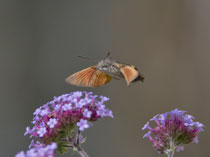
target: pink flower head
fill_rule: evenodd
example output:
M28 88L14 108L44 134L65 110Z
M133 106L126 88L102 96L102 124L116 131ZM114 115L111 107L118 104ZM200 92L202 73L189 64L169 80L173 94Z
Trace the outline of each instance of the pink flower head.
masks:
M30 136L35 138L42 143L47 144L54 142L58 143L58 147L65 145L74 145L75 143L77 133L76 130L83 131L91 126L91 122L98 120L100 118L109 117L113 118L112 111L106 108L105 104L109 99L109 98L102 96L93 95L92 92L84 92L78 91L67 94L64 94L60 96L56 97L52 100L35 110L33 119L32 123L33 125L31 130L28 126L26 129L25 135L29 134ZM64 145L61 141L61 140L68 140Z
M198 135L203 129L204 125L199 122L194 122L194 117L185 113L185 111L181 111L181 110L176 109L169 112L163 114L159 114L153 117L150 121L154 121L157 125L154 129L149 126L149 122L146 123L142 129L143 130L149 130L143 137L143 138L147 138L152 142L155 149L160 153L164 153L168 154L170 150L180 152L178 151L184 150L183 144L188 144L194 142L198 142Z

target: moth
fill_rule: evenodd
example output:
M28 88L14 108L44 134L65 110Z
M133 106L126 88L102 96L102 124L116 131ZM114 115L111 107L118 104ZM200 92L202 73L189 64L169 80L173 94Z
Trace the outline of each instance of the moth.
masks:
M140 81L144 82L144 77L138 70L135 66L128 64L126 64L120 63L108 57L110 54L109 52L108 54L103 60L99 61L97 65L91 66L85 69L75 73L66 78L66 82L72 85L84 87L90 87L94 88L102 86L111 81L112 78L119 80L120 79L125 79L126 82L128 86L132 83L135 82Z

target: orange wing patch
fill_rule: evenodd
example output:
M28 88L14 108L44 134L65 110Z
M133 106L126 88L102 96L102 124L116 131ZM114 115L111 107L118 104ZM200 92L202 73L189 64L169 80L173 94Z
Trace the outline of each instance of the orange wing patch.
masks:
M96 66L92 66L90 67L75 73L69 76L66 80L67 83L78 86L85 87L91 87L93 88L101 86L109 82L112 78L112 77L99 70L97 70Z
M129 86L130 83L136 79L139 75L138 71L136 70L135 69L133 66L126 65L122 67L121 66L120 70L124 77L126 81L128 86Z
M108 75L105 73L99 70L96 70L95 75L93 75L93 79L92 77L90 84L91 84L91 87L98 87L104 85L109 82L111 82L109 81L113 78L109 75Z

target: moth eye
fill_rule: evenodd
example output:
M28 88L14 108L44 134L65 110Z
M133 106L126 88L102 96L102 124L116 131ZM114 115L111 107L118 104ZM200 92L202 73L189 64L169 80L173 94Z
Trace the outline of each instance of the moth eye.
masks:
M108 69L108 67L103 67L102 70L107 71Z

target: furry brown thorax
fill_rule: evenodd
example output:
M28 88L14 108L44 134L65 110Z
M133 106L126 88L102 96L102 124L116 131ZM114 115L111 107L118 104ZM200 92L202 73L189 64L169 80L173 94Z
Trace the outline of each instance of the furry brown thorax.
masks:
M97 65L97 69L98 69L117 79L123 78L123 76L121 72L120 73L120 69L121 65L115 61L111 59L107 58L105 59L100 61Z

